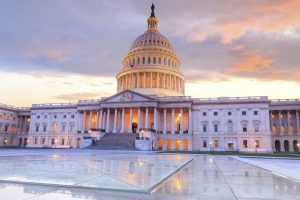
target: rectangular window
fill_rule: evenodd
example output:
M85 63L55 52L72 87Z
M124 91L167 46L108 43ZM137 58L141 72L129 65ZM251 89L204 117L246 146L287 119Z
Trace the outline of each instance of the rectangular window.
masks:
M203 116L206 116L208 114L205 112L203 112Z
M203 148L207 148L207 140L203 140Z
M143 57L142 60L142 64L145 64L145 57Z
M247 140L243 140L243 148L248 148L248 141Z
M5 128L5 132L8 132L8 126L6 124Z
M148 64L150 64L151 60L150 56L149 58L148 56Z
M36 132L40 131L39 130L39 126L36 126Z
M61 143L61 145L64 145L65 144L65 140L66 139L62 138Z
M37 145L38 143L38 138L34 138L34 144Z
M247 124L243 124L243 132L247 132Z
M254 111L254 115L258 115L258 111Z
M47 115L44 115L44 119L47 119Z
M218 140L214 140L214 148L218 148Z
M259 132L259 124L255 124L255 132Z
M42 145L46 144L45 143L45 140L47 139L43 138L42 139Z
M233 114L230 112L228 112L228 116L231 116Z
M218 132L218 124L214 124L214 131L215 133Z
M66 115L63 115L63 118L66 119Z
M242 111L242 115L246 115L246 111Z
M207 132L207 124L203 124L203 132Z
M66 132L66 125L62 125L62 132Z
M45 124L43 127L43 132L46 132L47 128L47 126Z
M255 148L260 148L260 141L259 140L255 140Z
M218 116L218 112L214 112L214 116Z

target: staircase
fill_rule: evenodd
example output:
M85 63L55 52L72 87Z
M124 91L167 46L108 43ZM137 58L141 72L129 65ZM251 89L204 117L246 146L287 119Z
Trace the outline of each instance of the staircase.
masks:
M126 133L107 133L99 140L97 140L95 146L92 146L89 148L94 149L126 149L131 150L135 149L135 140L137 135L136 134Z

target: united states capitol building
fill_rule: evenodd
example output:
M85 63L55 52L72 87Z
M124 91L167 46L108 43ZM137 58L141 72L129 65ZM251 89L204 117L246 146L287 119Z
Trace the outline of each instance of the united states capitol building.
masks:
M299 152L300 134L299 114L300 110L300 100L271 100L265 96L251 97L193 98L185 95L185 77L182 71L181 62L168 39L158 31L158 21L152 8L151 16L147 20L148 26L145 32L134 40L127 54L122 61L122 67L116 76L117 84L117 93L113 96L92 100L80 100L76 103L48 104L34 104L28 108L16 107L0 104L0 146L12 146L46 148L81 148L92 146L102 148L134 148L145 150L212 151L231 151L267 153L275 152Z

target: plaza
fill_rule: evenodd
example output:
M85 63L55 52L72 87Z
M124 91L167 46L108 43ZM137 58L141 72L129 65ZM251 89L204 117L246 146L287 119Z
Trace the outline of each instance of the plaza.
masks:
M1 167L0 174L0 198L13 200L30 199L36 200L57 199L137 199L181 199L246 200L264 200L277 199L287 200L300 199L300 180L294 180L273 172L235 158L230 156L184 154L174 154L150 152L118 151L84 150L13 150L1 149L0 154ZM272 162L277 162L277 165L284 165L284 168L289 168L299 175L299 159L268 159ZM259 158L246 158L250 160Z

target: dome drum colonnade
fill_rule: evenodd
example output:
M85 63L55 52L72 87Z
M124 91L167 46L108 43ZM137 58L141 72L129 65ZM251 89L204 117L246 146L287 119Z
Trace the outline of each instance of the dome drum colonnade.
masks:
M116 75L117 83L117 92L121 92L128 89L147 95L166 96L184 96L185 91L184 87L185 79L180 70L181 63L175 53L171 44L167 38L160 33L157 28L158 19L155 17L154 8L153 6L151 15L148 19L148 28L145 33L135 39L129 51L123 60L123 69Z

